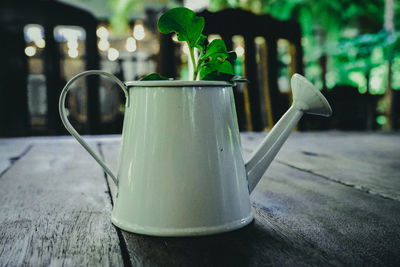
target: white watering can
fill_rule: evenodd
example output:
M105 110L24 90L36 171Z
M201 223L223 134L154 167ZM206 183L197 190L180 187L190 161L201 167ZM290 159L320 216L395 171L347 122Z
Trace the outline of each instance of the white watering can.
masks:
M86 71L72 78L65 86L60 96L59 107L61 118L66 128L94 158L117 185L117 192L112 214L112 222L118 227L127 231L149 235L162 236L181 236L213 234L237 229L250 223L253 218L249 196L292 130L304 113L326 116L330 116L332 112L330 105L320 92L305 78L298 74L293 75L291 82L293 94L293 104L264 139L246 164L242 159L240 139L231 84L220 81L136 81L123 83L111 74L101 71ZM72 82L81 77L93 74L105 75L116 82L127 96L118 174L114 174L92 150L71 125L67 117L64 105L67 93Z

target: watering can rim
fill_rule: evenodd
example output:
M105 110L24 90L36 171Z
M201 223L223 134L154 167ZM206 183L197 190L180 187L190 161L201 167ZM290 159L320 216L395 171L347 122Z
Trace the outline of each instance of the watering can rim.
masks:
M231 87L235 85L233 84L228 82L222 81L207 81L203 80L199 81L179 80L164 80L160 81L128 81L124 83L128 87L133 87L131 86L140 87L202 87L206 86L213 87L218 86Z

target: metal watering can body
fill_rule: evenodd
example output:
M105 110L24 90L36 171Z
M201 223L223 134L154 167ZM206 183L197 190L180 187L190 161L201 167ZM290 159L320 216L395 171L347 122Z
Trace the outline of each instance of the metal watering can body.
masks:
M66 128L85 148L97 161L112 178L117 185L117 192L112 214L112 222L118 227L127 231L156 236L178 236L203 235L230 231L244 226L251 222L253 218L249 196L283 143L305 111L323 115L330 115L331 109L323 96L303 76L295 75L292 79L292 87L301 88L294 93L294 102L292 106L264 140L248 162L244 163L241 152L240 139L231 84L219 81L153 81L131 82L124 84L112 75L101 71L87 71L76 76L69 81L62 91L59 105L61 117ZM72 127L67 118L64 105L69 86L75 79L92 74L102 74L116 81L127 96L118 174L116 177ZM298 101L307 98L311 101Z

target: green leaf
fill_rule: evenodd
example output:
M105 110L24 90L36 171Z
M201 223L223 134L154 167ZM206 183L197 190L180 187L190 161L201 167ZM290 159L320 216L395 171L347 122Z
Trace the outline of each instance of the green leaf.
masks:
M193 68L193 80L197 80L198 75L201 80L219 80L235 82L236 81L248 81L242 77L234 75L234 71L233 66L237 56L235 52L228 52L225 44L223 40L219 39L214 40L206 46L207 42L207 37L202 34L204 26L204 18L200 17L197 17L195 13L189 9L183 7L179 7L168 10L158 19L158 28L160 32L166 34L174 32L176 33L179 41L186 41L189 48L190 56L192 60ZM155 73L151 73L140 80L166 80L168 79ZM194 53L195 52L194 48L197 48L200 52L199 58L196 61Z
M157 73L152 73L150 74L149 74L141 78L140 77L140 81L146 81L163 80L170 80L167 78L162 76Z
M218 71L214 71L209 73L202 79L205 80L222 81L226 81L231 83L242 82L248 82L248 80L240 76L232 74L220 72Z
M189 47L194 47L197 43L202 34L204 26L204 18L196 16L196 15L192 10L182 7L177 7L169 10L162 15L159 19L158 24L158 28L161 33L167 34L172 32L176 33L179 41L186 41Z
M223 73L233 74L234 73L233 68L229 61L227 61L219 59L214 59L216 60L213 60L204 64L200 70L200 79L203 80L204 80L204 76L205 77L211 73L217 71Z
M227 60L233 65L237 57L236 53L234 51L230 51L228 52L226 47L224 41L220 39L215 39L208 45L206 53L202 56L200 58L201 61L204 62L210 61L218 59Z
M227 57L228 57L228 52L225 45L224 41L220 39L215 39L207 46L207 50L204 56L205 58L210 57L215 57L218 55L222 56L225 55L227 56L222 59L224 59Z
M205 51L206 46L207 38L205 35L201 34L198 40L195 45L195 47L199 49L200 53L200 57L202 57Z

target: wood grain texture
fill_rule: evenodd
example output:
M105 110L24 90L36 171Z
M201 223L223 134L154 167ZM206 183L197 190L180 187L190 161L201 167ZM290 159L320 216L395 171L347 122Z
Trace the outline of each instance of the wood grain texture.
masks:
M0 266L19 266L23 265L38 266L115 266L123 264L117 233L110 221L111 204L102 170L92 158L71 138L51 138L47 139L29 139L32 145L30 151L16 162L0 179Z
M264 266L272 265L295 266L379 265L400 266L400 202L397 198L399 191L398 183L399 167L399 135L341 133L331 132L327 133L294 133L273 162L251 196L255 220L245 228L224 234L200 237L174 238L153 237L129 233L115 228L110 222L111 201L108 190L116 191L110 179L108 187L104 178L104 173L94 160L71 138L46 138L0 139L0 151L6 160L13 158L12 164L0 177L0 266L17 266L21 265L86 266ZM120 136L87 137L92 147L99 151L115 173L118 167ZM251 133L242 133L243 158L248 158L264 135Z
M327 180L307 172L303 172L280 163L273 163L251 197L253 205L262 209L266 220L275 222L275 226L289 236L293 233L301 237L343 265L355 265L359 266L370 265L398 265L400 261L399 247L400 243L400 202L380 197L333 181Z
M31 144L25 139L15 138L13 139L0 139L0 178L3 173L4 173L21 157L28 152L31 147Z
M162 266L214 266L317 265L400 265L400 204L397 200L383 197L368 190L361 190L355 185L364 186L362 179L356 180L358 170L372 164L365 186L371 187L375 185L381 192L388 192L385 187L378 187L382 168L396 180L397 171L395 163L398 151L389 145L400 137L375 134L366 135L333 133L311 134L298 133L293 135L268 170L251 196L255 218L254 222L242 229L228 233L205 237L167 238L143 236L122 231L125 242L133 265ZM102 143L103 153L112 168L117 169L119 139ZM247 159L264 135L245 132L242 136L243 155ZM329 156L330 162L334 167L326 167L327 163L317 157L321 154ZM360 165L343 164L346 159ZM386 156L374 162L375 155ZM386 164L395 168L385 169ZM361 160L358 156L368 154ZM388 183L397 183L387 178ZM334 172L335 168L340 167L340 171ZM318 158L310 162L310 157ZM374 145L366 145L373 141Z
M277 155L276 161L283 163L290 166L304 170L341 183L348 186L387 198L400 201L400 134L347 133L339 132L331 132L327 133L293 133ZM247 133L242 135L242 143L245 144L246 152L249 153L255 148L264 135L260 134Z

